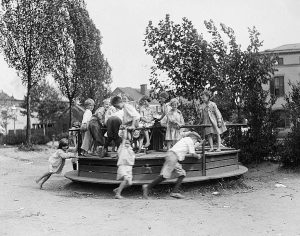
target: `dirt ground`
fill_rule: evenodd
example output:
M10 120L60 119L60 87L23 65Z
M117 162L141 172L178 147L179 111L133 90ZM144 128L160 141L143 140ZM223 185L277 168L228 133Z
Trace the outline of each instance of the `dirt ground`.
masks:
M73 183L61 175L52 176L44 186L44 190L40 190L34 181L37 177L46 171L48 166L47 161L49 154L54 151L44 146L44 150L33 152L21 152L14 148L0 148L0 235L116 235L232 235L289 235L300 235L299 217L300 213L300 179L299 172L280 170L277 164L271 163L265 163L258 166L249 168L249 172L242 178L189 184L182 187L187 198L183 200L172 199L168 196L171 186L160 186L154 189L154 193L149 200L141 199L141 187L133 187L124 191L125 200L114 200L112 193L113 186L107 186ZM71 163L67 161L64 171L71 171ZM213 195L214 191L220 194Z

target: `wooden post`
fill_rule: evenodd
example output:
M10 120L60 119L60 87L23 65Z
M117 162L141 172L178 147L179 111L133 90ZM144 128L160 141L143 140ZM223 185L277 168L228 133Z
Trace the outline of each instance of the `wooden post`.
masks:
M202 175L205 176L206 176L206 162L205 147L205 141L203 141L202 148L202 154L203 152L202 156L203 154L202 159Z

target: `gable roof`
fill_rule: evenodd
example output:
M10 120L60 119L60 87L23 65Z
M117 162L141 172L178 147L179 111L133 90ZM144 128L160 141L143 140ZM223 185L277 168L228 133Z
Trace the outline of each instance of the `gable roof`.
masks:
M140 90L135 88L129 87L117 87L113 92L112 94L117 95L121 92L122 93L123 93L127 96L130 101L138 101L143 95L144 94L140 93Z
M271 49L266 50L266 52L273 52L277 53L284 52L300 52L300 43L295 43L297 44L290 44L282 45L278 47Z

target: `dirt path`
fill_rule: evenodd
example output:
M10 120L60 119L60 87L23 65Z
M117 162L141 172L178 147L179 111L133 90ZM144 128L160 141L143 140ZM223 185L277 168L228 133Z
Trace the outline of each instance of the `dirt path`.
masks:
M123 193L128 198L124 200L112 200L111 187L87 184L75 184L61 176L53 176L45 186L45 190L39 190L34 182L35 178L47 170L47 158L51 150L46 150L39 152L19 152L14 148L5 148L0 150L0 235L116 235L248 235L300 235L300 225L298 221L300 213L300 177L298 173L289 173L285 171L278 171L278 165L269 163L250 169L243 179L218 182L191 184L183 186L187 200L174 200L168 197L169 187L158 187L150 200L141 199L141 193L138 187L131 188ZM71 163L67 162L65 171L71 170ZM275 187L275 183L280 183L287 187ZM220 195L213 195L212 191L219 191Z

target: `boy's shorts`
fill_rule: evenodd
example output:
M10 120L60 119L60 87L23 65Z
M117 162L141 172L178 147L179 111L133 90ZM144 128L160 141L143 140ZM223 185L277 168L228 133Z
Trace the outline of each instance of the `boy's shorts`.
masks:
M173 172L175 172L178 176L186 176L186 172L182 167L182 165L178 162L178 158L176 154L174 152L170 151L169 150L164 164L161 171L160 175L161 175L166 179L172 178L171 177Z
M119 167L118 165L117 176L117 180L123 180L121 179L127 180L129 185L133 184L132 183L132 166L126 165L120 165Z

